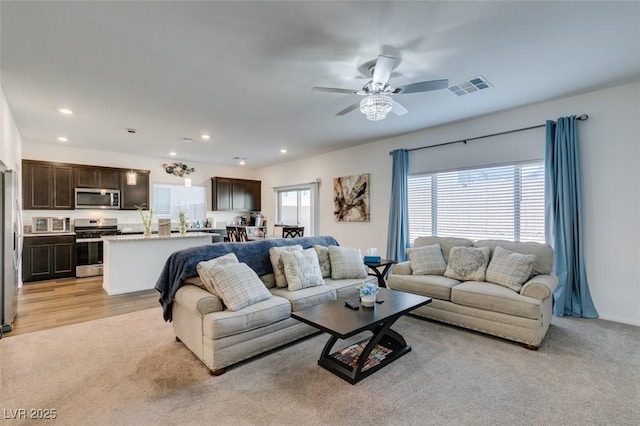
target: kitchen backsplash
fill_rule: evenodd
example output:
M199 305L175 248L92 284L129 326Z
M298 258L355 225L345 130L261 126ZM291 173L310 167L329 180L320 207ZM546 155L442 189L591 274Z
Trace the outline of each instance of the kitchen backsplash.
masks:
M82 218L117 218L119 228L128 227L137 229L137 225L142 226L142 221L140 215L137 211L103 210L88 210L23 210L23 223L26 229L32 225L32 218L37 217L69 217L71 220L71 225L75 219ZM224 228L227 224L233 223L239 213L224 211L207 211L205 217L198 219L203 227L205 220L209 219L213 227L220 227ZM157 217L154 217L153 223L157 227Z

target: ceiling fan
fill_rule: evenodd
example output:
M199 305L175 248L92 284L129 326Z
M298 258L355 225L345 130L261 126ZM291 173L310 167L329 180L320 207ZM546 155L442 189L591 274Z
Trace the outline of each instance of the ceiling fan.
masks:
M373 78L359 90L324 87L313 87L312 90L321 92L355 94L365 96L362 100L338 112L336 116L342 116L358 108L363 112L368 120L377 121L385 118L390 111L399 116L406 114L408 110L400 103L391 98L391 95L415 93L443 89L448 87L448 80L446 79L417 82L394 88L390 86L388 82L395 62L395 58L381 54L373 65L368 68Z

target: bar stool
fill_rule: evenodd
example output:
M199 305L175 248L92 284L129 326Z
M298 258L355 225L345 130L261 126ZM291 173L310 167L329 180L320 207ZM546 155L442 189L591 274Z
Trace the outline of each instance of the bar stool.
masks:
M290 238L303 237L304 233L304 227L283 227L283 238Z

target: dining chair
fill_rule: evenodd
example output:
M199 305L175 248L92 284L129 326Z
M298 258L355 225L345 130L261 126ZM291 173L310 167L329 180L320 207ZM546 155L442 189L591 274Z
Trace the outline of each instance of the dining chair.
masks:
M249 239L247 237L246 227L230 226L226 227L227 232L227 236L226 241L231 242L245 242Z
M303 237L304 233L304 227L283 227L283 238L290 238Z

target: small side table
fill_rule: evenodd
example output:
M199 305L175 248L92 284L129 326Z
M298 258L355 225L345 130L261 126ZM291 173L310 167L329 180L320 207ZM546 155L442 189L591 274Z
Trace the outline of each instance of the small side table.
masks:
M376 263L368 262L363 263L374 273L369 273L368 275L377 277L379 287L386 288L386 284L385 279L392 265L396 264L397 262L393 260L385 259L381 259L380 262L374 262Z

